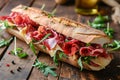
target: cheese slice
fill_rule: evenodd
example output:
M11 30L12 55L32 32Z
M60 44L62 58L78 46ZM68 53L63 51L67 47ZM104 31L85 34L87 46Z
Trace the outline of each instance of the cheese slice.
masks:
M53 57L58 50L61 51L63 51L59 45L57 44L54 48L50 50L47 48L48 51L51 57Z
M27 27L25 27L19 31L20 35L24 38L25 42L28 44L33 40L27 35L26 34Z

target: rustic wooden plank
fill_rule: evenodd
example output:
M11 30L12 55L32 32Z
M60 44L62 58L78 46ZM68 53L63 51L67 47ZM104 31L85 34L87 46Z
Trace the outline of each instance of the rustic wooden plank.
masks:
M12 1L14 0L9 0L9 1L4 7L4 9L3 7L0 13L0 15L8 15L11 11L11 9L20 4L26 5L27 6L31 5L31 4L33 0L23 0L25 1L20 0L16 0Z
M9 0L0 0L0 10L3 8L8 1Z
M54 77L50 75L47 76L47 77L43 75L43 73L36 68L33 68L33 70L30 76L29 80L57 80L58 78L59 77ZM59 74L60 66L55 66L55 65L51 57L48 55L44 53L40 52L39 54L40 54L39 58L38 58L40 62L42 62L48 64L48 65L56 68L55 72L58 74ZM36 76L36 74L37 74L37 75Z
M14 50L14 40L7 50L5 54L0 62L0 79L3 80L26 80L31 70L32 66L32 65L34 62L36 58L36 57L31 50L27 44L22 41L18 39L17 40L16 44L17 42L17 47L23 48L24 52L25 52L29 55L28 57L24 59L20 59L20 58L11 54L8 53L12 50ZM19 71L17 70L19 67L23 68ZM12 70L14 72L13 75L10 71ZM15 64L12 63L13 60Z
M56 4L54 0L36 0L32 6L33 7L41 8L44 3L45 5L44 11L45 10L49 12L50 12L54 9Z
M58 5L56 9L57 10L55 14L56 16L69 18L70 19L77 20L78 18L76 17L78 17L74 10L74 8L75 10L74 5Z

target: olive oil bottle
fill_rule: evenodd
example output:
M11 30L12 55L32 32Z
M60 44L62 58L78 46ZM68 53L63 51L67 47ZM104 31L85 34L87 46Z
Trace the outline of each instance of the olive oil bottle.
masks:
M80 14L85 15L93 15L98 14L98 4L99 0L76 0L75 3L75 11Z

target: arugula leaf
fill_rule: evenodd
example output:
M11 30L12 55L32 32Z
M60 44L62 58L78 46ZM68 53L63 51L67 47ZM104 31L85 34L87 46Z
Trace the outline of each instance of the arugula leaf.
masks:
M13 28L15 26L9 26L8 21L4 20L6 21L1 21L0 23L2 24L0 28L0 32L1 31L7 28Z
M44 45L42 45L42 49L46 49L46 46Z
M108 16L102 16L99 14L94 20L93 22L96 24L99 24L104 23L109 20Z
M31 49L36 56L36 52L37 53L33 43L31 41L30 44L29 44Z
M110 44L106 44L105 46L107 47L111 47L112 49L109 51L114 51L120 49L120 41L116 40L114 40L114 42Z
M48 18L49 18L53 17L56 11L56 9L55 9L50 13L48 14Z
M20 58L24 58L28 56L26 52L25 51L24 53L22 48L16 48L16 36L14 39L15 43L14 46L14 50L10 51L10 53L19 57Z
M9 45L13 38L11 38L7 40L3 39L0 41L0 47L3 47Z
M50 33L46 34L39 42L40 43L44 41L46 39L52 34Z
M38 44L42 42L46 39L52 34L50 33L47 34L39 41L34 44Z
M109 27L109 22L106 26L106 22L110 19L108 19L108 16L103 16L99 15L99 16L95 18L93 22L89 22L88 20L88 24L94 28L103 30L105 34L109 36L111 38L113 38L114 30L113 29ZM107 29L106 27L107 25Z
M78 60L78 64L80 67L81 72L83 70L83 66L81 58L81 56Z
M28 8L28 6L23 6L22 9L27 10Z
M66 58L68 56L63 52L59 52L59 58L63 58L62 57Z
M56 66L58 66L58 61L57 52L56 52L53 57L53 60Z
M113 38L114 30L113 29L109 27L109 23L108 22L107 27L108 28L104 29L104 33L105 33L111 38Z
M43 4L41 8L42 11L45 7L45 4Z
M69 42L69 40L67 39L65 39L65 42Z
M91 23L89 23L91 27L92 26L93 28L100 29L107 27L105 26L107 25L103 23L97 24L93 22Z
M16 52L15 54L15 50L10 51L11 54L18 56L20 58L26 58L28 56L26 52L25 51L24 53L22 48L16 48ZM17 54L18 55L16 55L16 54Z
M39 62L39 60L37 59L34 64L33 66L37 68L42 72L44 72L42 73L46 76L48 76L48 74L52 74L51 75L56 77L58 75L54 72L55 68L53 67L51 67L45 64L46 63Z
M21 52L23 53L19 53L18 56L20 58L25 58L29 55L25 52Z
M86 43L86 46L91 46L91 43Z
M82 59L85 63L89 64L91 59L95 57L88 56L84 56L86 57L82 57Z

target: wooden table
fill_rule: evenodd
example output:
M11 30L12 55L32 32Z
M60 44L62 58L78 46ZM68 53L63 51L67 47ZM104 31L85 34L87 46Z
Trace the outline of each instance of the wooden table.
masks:
M84 70L81 72L79 69L72 66L68 64L61 62L60 63L58 67L55 66L52 59L47 55L40 52L39 53L38 59L42 62L46 62L46 64L50 64L49 65L57 68L56 71L59 76L58 77L54 77L50 75L47 77L46 77L37 69L31 66L33 65L36 58L36 57L32 52L28 45L25 45L27 44L23 42L18 39L17 40L17 47L22 47L29 55L30 56L26 59L21 59L15 56L8 54L14 47L14 41L11 42L9 46L1 48L0 49L0 80L120 80L120 51L116 51L114 54L114 59L109 66L105 69L97 72ZM20 4L21 4L29 6L41 8L42 4L45 4L45 10L52 12L51 11L56 8L57 9L56 16L62 16L67 17L74 20L79 21L77 22L87 23L87 20L91 20L95 17L93 16L85 16L77 15L74 11L74 5L70 5L64 6L66 5L60 6L62 5L58 5L53 1L55 0L0 0L0 15L7 15L9 14L11 9L16 6ZM116 24L115 25L112 21L111 24L110 24L115 31L114 38L115 39L119 39L120 41L120 25ZM1 35L0 40L4 38L6 39L11 37L13 37L6 32L4 30L0 35ZM109 7L105 6L102 7L105 8L105 9L110 11ZM17 70L20 66L22 69L21 71L17 71ZM15 63L14 65L12 62L13 60ZM14 73L9 72L12 70Z

